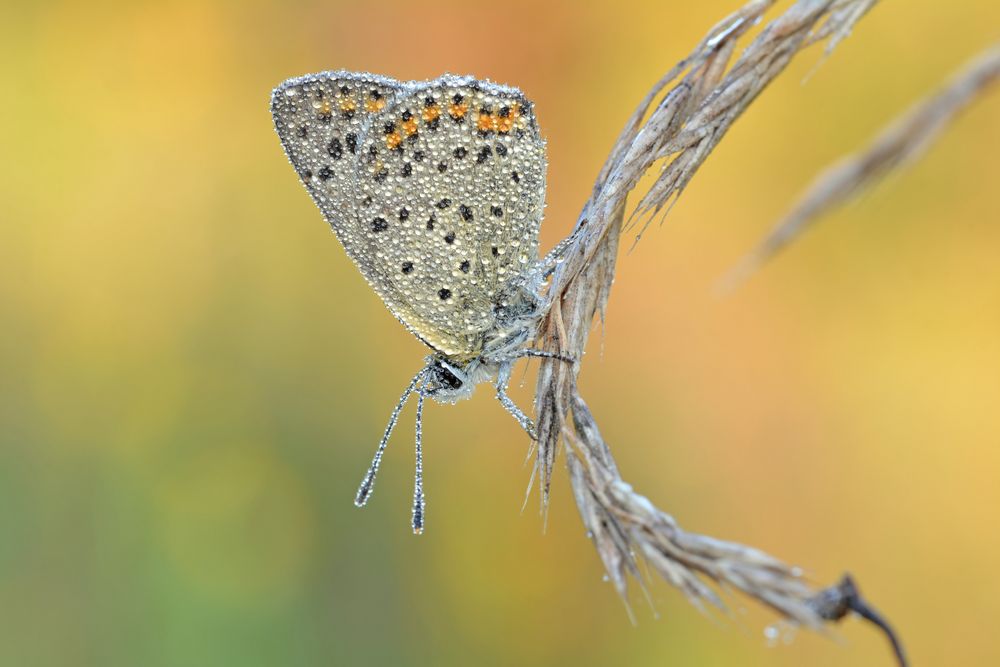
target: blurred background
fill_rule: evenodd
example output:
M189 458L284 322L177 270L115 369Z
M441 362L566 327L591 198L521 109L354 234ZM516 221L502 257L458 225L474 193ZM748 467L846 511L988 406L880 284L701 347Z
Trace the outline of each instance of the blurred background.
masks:
M800 633L790 645L768 646L763 631L774 616L733 595L731 617L704 617L661 581L650 585L653 608L633 589L634 627L582 530L560 462L546 531L533 496L522 514L528 441L486 389L455 407L430 404L424 417L429 530L418 539L408 529L412 480L412 404L389 448L373 502L361 512L351 502L387 416L426 351L391 318L342 251L282 154L267 110L270 89L287 77L335 67L377 72L405 79L466 72L519 86L532 98L549 145L549 190L543 249L566 235L618 130L649 87L738 2L315 2L104 2L7 2L0 23L2 155L0 162L0 664L5 665L728 665L891 665L883 637L851 620L831 639ZM806 568L818 583L832 582L846 567L900 631L916 664L998 664L1000 648L983 621L1000 617L998 509L1000 457L1000 203L1000 95L973 106L921 162L823 223L729 298L714 296L713 283L779 218L820 167L863 144L881 127L999 35L1000 6L990 0L912 1L882 3L810 78L822 54L813 48L758 100L713 154L663 225L622 258L603 336L596 335L580 380L626 479L689 529L755 545ZM530 406L531 371L514 397Z

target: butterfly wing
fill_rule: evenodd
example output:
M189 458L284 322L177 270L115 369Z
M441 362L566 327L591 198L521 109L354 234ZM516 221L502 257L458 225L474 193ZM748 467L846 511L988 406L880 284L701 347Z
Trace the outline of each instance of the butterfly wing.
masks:
M350 256L371 281L365 269L372 262L367 256L368 244L355 233L357 225L354 209L354 191L355 165L368 121L387 106L405 85L392 79L372 74L335 71L299 77L285 81L272 93L271 108L274 124L285 152L306 188Z
M495 309L504 287L537 262L537 238L544 205L545 150L530 103L519 90L468 77L445 76L430 82L402 83L385 77L341 71L306 76L284 82L272 94L272 114L281 142L294 168L350 256L390 310L412 333L436 350L454 358L474 357L481 349L486 334L497 327Z
M361 232L368 241L373 262L371 282L395 315L426 343L450 357L473 357L481 350L486 334L496 328L498 298L511 280L533 268L538 256L538 235L544 204L545 178L545 149L530 102L516 89L466 77L445 76L430 82L406 86L380 113L372 117L357 159L354 204Z

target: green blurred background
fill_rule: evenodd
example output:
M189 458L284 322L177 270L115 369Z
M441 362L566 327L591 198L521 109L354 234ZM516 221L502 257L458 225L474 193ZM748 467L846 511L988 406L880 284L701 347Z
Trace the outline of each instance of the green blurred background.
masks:
M838 630L840 642L801 633L790 646L767 647L762 630L773 617L734 595L732 617L705 618L661 581L650 587L656 614L634 590L632 626L582 529L560 464L545 534L533 500L520 512L528 474L525 437L485 389L457 407L429 405L425 425L428 532L416 539L408 527L412 474L412 405L388 452L376 496L364 512L350 502L392 405L425 353L366 288L280 152L268 112L269 90L286 77L331 68L369 70L407 79L467 72L520 86L535 102L551 156L544 248L566 234L619 127L651 84L738 2L644 2L110 2L7 2L0 21L2 241L0 245L0 665L82 665L890 665L884 639L853 621ZM730 298L714 297L713 282L778 218L821 166L864 143L877 129L997 36L1000 8L993 0L952 3L913 0L880 5L804 85L821 54L810 51L758 100L707 162L666 222L621 261L604 338L596 336L581 381L627 480L691 529L764 547L829 583L847 567L903 634L916 664L997 665L1000 648L985 622L999 617L1000 293L998 202L1000 95L970 109L920 163L832 217ZM515 398L530 404L531 372Z

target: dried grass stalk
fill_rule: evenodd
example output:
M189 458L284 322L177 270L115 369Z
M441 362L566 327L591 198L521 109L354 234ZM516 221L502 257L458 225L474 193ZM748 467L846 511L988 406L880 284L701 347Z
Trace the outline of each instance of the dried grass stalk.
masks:
M878 183L886 176L920 157L960 112L991 89L1000 79L1000 45L994 45L963 66L943 88L913 107L886 127L864 150L844 158L824 171L816 178L793 208L773 229L722 281L723 289L730 290L744 280L830 210L858 196Z
M657 82L625 126L606 161L571 236L564 243L564 259L553 275L546 314L540 321L536 339L542 347L581 360L595 314L604 317L625 216L626 199L643 176L659 165L657 179L641 197L634 215L647 222L683 191L705 159L751 102L807 46L826 39L828 51L843 38L877 0L799 0L766 26L732 64L738 40L762 19L772 0L753 0L712 28L694 51ZM545 359L540 367L535 400L538 434L534 476L539 482L542 510L547 509L553 468L559 442L566 442L565 457L574 496L584 524L617 591L625 597L629 574L642 583L637 559L643 558L658 575L677 587L696 605L724 606L712 584L741 591L774 609L790 622L817 630L850 611L877 617L852 587L838 585L817 593L803 578L802 572L756 549L683 531L673 517L659 509L622 479L610 450L576 385L580 365Z

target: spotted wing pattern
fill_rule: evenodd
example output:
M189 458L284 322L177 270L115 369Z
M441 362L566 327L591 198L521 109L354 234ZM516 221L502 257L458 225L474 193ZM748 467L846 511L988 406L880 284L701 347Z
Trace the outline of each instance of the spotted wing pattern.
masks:
M387 106L405 85L388 77L344 71L334 71L300 77L285 81L272 94L271 109L275 126L285 152L306 188L348 253L367 277L364 267L372 262L365 239L356 233L357 225L353 201L355 166L369 121Z
M545 150L530 103L518 90L467 77L445 76L430 82L399 83L382 77L341 72L290 80L276 90L272 110L285 149L313 197L361 272L397 318L427 345L453 358L471 358L481 350L486 336L497 328L496 308L506 285L533 268L538 256L538 233L544 205Z
M406 90L373 119L358 157L355 202L363 232L367 232L376 264L374 284L393 312L431 346L453 358L472 357L481 350L486 334L497 328L496 308L502 292L511 280L532 269L538 257L538 234L544 203L545 179L545 150L530 103L519 90L465 77L446 76Z

